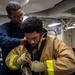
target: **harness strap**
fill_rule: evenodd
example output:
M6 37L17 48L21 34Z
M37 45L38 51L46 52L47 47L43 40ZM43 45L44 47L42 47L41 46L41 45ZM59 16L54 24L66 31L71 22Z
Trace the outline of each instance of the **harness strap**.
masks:
M40 47L38 51L39 53L39 62L40 60L40 59L42 52L43 49L46 41L46 40L47 39L43 40ZM42 36L46 38L47 37L47 33L44 34L46 35Z

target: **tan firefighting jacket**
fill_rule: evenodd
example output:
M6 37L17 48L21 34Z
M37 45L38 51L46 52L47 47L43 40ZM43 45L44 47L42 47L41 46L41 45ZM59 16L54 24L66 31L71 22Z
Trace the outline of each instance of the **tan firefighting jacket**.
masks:
M62 42L63 41L57 40L59 39L55 36L49 35L48 34L46 38L43 38L43 34L39 43L39 46L37 47L40 47L41 42L46 39L46 42L42 51L41 58L40 56L40 61L44 63L45 68L44 71L44 75L69 75L73 72L75 71L75 56L72 49L70 47L66 46L67 45ZM22 55L26 50L27 52L27 49L23 46L21 45L15 48L10 52L6 58L6 64L10 69L15 70L19 68L19 65L18 65L16 61L18 57ZM28 75L32 75L30 71L31 71L30 68L25 69L27 68L25 67L26 68L22 67L23 65L20 66L21 68L21 70L29 70L27 71L31 74Z

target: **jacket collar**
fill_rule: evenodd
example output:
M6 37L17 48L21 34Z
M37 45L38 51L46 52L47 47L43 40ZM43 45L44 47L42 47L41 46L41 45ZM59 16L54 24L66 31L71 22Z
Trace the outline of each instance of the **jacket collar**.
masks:
M38 44L38 50L40 48L42 41L46 40L47 35L47 31L44 27L43 29L43 32L41 36L40 40Z

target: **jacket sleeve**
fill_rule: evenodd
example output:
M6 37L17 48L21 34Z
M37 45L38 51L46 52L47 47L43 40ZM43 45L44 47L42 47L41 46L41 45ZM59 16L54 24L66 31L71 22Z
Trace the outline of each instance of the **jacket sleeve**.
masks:
M17 63L17 59L26 51L28 50L25 48L24 49L22 45L19 46L11 50L9 54L7 56L5 62L8 67L12 70L15 70L19 68L20 67L22 66L18 64Z
M75 71L75 56L73 50L61 41L57 39L59 38L56 37L53 41L53 55L54 53L53 57L54 56L52 60L46 60L47 70L48 71L48 75L61 75L59 74L64 75L69 75L73 72Z
M8 34L7 30L1 26L0 29L0 47L9 47L9 46L13 48L14 47L18 46L20 42L20 39L12 37L9 37Z

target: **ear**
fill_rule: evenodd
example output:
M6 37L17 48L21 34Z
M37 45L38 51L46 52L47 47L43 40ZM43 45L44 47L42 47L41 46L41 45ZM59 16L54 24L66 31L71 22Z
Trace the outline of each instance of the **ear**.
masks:
M11 19L11 15L7 15L8 18Z

